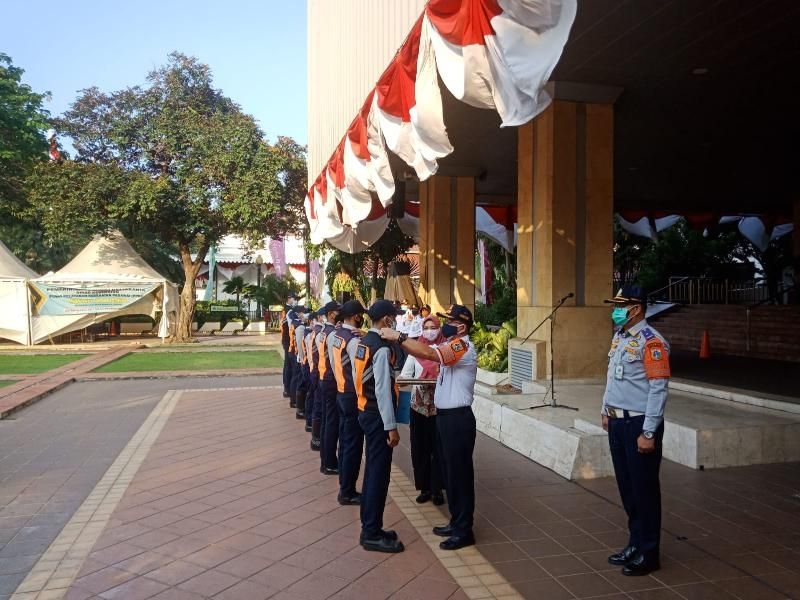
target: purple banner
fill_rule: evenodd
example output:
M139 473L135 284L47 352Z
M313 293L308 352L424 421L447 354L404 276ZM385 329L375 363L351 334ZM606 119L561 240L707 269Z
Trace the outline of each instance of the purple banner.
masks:
M287 272L285 252L285 245L283 239L270 239L269 244L269 249L271 256L273 265L275 272L278 277L283 277Z

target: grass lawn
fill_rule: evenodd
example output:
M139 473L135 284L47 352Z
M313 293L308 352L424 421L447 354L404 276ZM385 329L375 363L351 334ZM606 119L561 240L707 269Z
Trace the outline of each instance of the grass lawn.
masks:
M86 357L89 354L55 354L51 355L41 354L34 354L30 355L0 355L0 374L38 374L67 364Z
M18 382L14 380L0 380L0 388L16 383Z
M94 372L135 372L158 371L193 371L279 367L283 364L281 356L276 351L239 351L201 352L148 352L144 351L125 356L113 362L98 368Z

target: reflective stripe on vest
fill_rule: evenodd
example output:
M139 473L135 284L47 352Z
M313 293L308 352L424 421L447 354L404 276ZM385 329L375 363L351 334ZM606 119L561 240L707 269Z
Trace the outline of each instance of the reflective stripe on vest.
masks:
M333 360L334 373L337 384L338 393L355 392L352 367L349 355L347 351L347 346L353 337L360 337L358 331L343 327L335 332Z
M295 331L296 327L293 323L289 325L289 337L290 335L289 344L289 352L295 354L297 353L296 339L295 335Z
M385 347L389 349L390 355L390 364L393 372L396 361L395 353L391 344L380 338L379 334L370 330L363 338L357 349L355 359L354 387L356 391L359 411L379 412L376 395L373 368L373 358L377 351ZM397 407L398 395L398 387L392 376L393 405Z
M318 366L320 380L326 378L330 380L333 379L333 374L327 349L327 336L331 334L335 329L333 325L327 323L322 331L323 336L322 341L318 344L319 358L319 368Z

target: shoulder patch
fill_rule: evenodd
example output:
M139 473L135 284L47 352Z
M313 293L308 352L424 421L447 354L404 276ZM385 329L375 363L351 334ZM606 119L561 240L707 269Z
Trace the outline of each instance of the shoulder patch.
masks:
M668 353L663 343L658 339L653 339L646 344L644 355L644 361L645 371L648 379L660 379L671 377L671 372Z
M338 349L342 347L343 342L342 338L338 336L334 336L334 341L333 343L334 347Z
M364 360L366 356L367 349L365 345L360 345L357 347L356 354L356 359L360 360Z
M647 327L642 330L642 333L645 339L649 341L650 340L655 338L655 334L648 328Z

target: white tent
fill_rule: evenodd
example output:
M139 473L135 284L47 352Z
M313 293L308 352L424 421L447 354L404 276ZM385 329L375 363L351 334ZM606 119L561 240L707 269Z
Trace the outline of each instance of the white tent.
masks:
M29 282L33 303L31 326L32 343L36 344L53 336L81 329L92 324L125 315L143 314L155 318L157 312L161 310L162 316L159 326L159 336L165 339L176 321L179 304L177 286L169 282L138 255L121 233L114 231L107 237L97 236L69 263L56 273L50 273Z
M12 253L4 244L0 241L0 338L6 339L23 344L29 344L30 318L30 305L27 287L27 281L38 277L38 274L30 269Z

